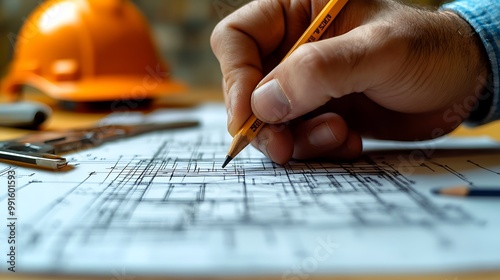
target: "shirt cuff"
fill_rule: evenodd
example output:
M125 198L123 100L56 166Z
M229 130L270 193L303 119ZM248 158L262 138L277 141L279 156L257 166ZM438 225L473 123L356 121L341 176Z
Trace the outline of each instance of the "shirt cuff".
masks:
M500 24L498 20L500 16L500 1L496 0L484 0L480 1L464 0L457 1L443 5L440 9L453 11L469 23L480 37L488 56L491 68L491 74L487 81L484 81L485 85L485 91L479 97L479 105L464 123L470 126L475 126L488 123L492 121L500 119L500 75L499 70L500 60Z

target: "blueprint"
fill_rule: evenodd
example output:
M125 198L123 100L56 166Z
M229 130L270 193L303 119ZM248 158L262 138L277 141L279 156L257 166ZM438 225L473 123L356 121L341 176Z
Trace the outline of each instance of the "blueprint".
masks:
M140 114L114 115L103 122L156 121L171 118L194 118L203 121L199 127L149 133L66 155L72 168L61 172L47 171L0 164L0 247L2 256L9 254L9 221L15 221L16 270L22 272L121 275L277 275L285 279L307 279L310 275L373 273L418 273L500 269L500 200L492 198L458 198L438 196L432 193L432 189L456 185L491 186L500 182L500 145L486 139L445 139L413 145L366 141L366 155L354 162L297 161L281 166L273 163L252 147L248 147L225 168L221 168L231 141L225 126L225 111L221 105L209 105L194 110L158 112L146 117ZM8 216L8 177L15 174L15 215ZM7 272L9 256L0 263L0 271Z

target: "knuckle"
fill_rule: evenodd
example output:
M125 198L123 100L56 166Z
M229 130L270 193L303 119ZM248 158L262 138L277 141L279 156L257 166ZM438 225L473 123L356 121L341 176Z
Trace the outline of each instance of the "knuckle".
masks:
M344 71L351 73L355 71L359 66L360 68L361 62L365 60L367 50L366 47L367 44L362 40L353 40L348 48L339 48L337 52L337 57L341 64L344 65Z
M223 37L227 32L228 26L227 19L225 19L218 23L213 30L210 37L210 45L213 51L216 56L219 54L219 46L221 46L221 44L220 44L224 37Z
M313 43L303 45L296 50L296 56L294 56L298 58L298 65L300 65L305 74L309 74L316 80L320 80L325 77L320 77L321 73L325 73L328 72L329 64L325 56L321 51L321 50L316 47L314 43Z

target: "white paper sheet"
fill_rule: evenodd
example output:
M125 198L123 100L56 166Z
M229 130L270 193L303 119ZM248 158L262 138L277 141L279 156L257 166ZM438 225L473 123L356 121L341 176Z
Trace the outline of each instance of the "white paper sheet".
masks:
M225 111L221 106L213 105L186 112L159 112L151 116L124 116L129 120L159 120L180 117L202 119L201 127L154 133L118 141L69 155L73 171L55 173L0 164L0 220L8 226L8 174L14 170L16 178L15 222L16 270L22 272L102 274L120 277L139 275L247 275L272 274L287 279L305 279L311 275L373 273L418 273L488 269L500 269L500 199L439 197L430 192L434 188L465 184L476 186L496 186L500 180L500 145L487 139L446 139L408 147L408 143L403 144L367 142L368 154L355 163L293 162L283 167L272 163L250 146L224 169L220 168L231 140L225 129ZM9 227L2 226L0 242L4 258L9 252ZM123 121L124 117L115 115L104 123ZM7 271L9 263L1 261L1 271ZM377 153L379 148L393 152Z

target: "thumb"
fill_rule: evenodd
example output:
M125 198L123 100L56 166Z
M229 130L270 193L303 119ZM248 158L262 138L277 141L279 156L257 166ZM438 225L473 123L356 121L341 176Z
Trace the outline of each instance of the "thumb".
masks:
M367 68L374 72L379 71L372 65L367 65L370 59L367 55L368 46L372 47L373 43L362 32L355 29L348 33L337 37L303 45L296 50L292 55L279 65L263 79L252 95L252 110L257 117L267 123L280 123L292 120L309 112L323 105L331 99L340 97L355 92L362 92L371 85Z

